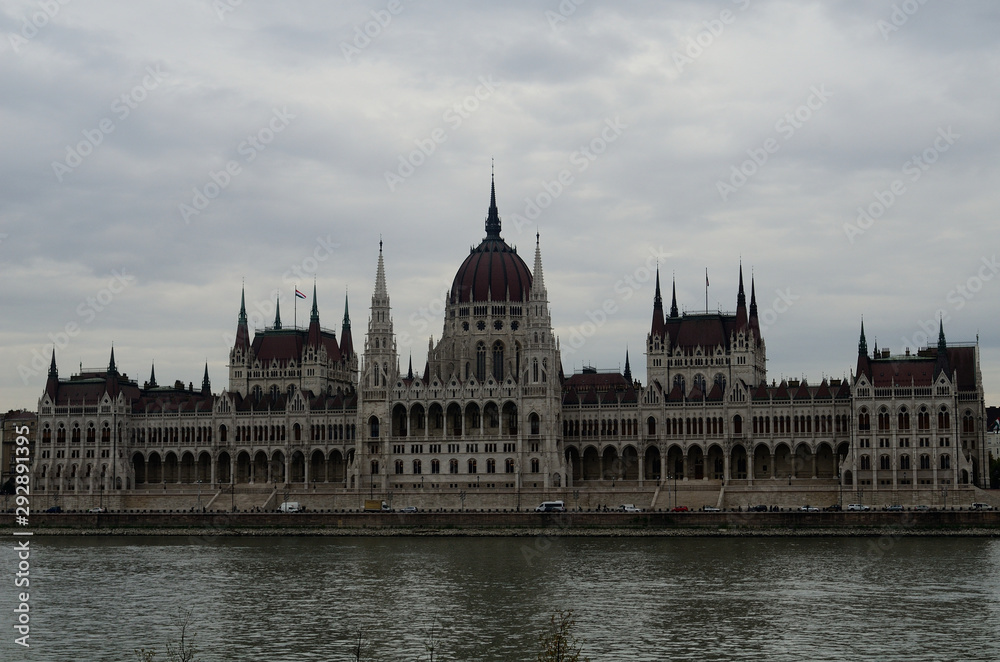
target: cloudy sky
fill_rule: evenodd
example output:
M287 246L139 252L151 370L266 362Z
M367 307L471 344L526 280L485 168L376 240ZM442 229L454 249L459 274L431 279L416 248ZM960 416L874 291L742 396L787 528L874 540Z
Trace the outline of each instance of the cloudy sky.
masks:
M855 365L861 316L870 341L896 352L925 345L943 314L949 342L980 342L988 405L1000 402L996 210L1000 208L1000 38L1000 5L992 2L882 1L599 2L575 0L500 3L183 1L127 3L0 1L0 366L0 410L36 406L54 342L61 376L106 364L113 343L119 368L143 382L154 360L159 382L199 382L207 360L215 391L223 387L243 282L252 319L270 323L279 291L284 323L293 322L293 288L317 288L322 323L338 330L348 291L357 344L363 341L381 236L402 364L424 365L428 336L441 336L443 295L469 249L483 237L493 159L504 236L531 266L536 232L540 231L546 281L567 374L584 365L618 369L628 348L636 375L645 375L643 348L651 317L654 270L658 262L666 291L673 276L682 309L705 310L707 268L709 309L735 310L738 266L754 276L767 345L769 377L845 377ZM307 323L308 302L299 306L298 322Z

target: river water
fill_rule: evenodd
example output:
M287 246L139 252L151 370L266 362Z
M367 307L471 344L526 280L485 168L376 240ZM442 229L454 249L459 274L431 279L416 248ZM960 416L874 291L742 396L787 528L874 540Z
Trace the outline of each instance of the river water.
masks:
M17 561L11 537L0 548L3 578L0 660L73 661L135 660L134 648L156 649L162 662L167 641L178 642L183 612L191 613L187 635L193 639L199 661L350 660L359 629L373 659L386 662L430 659L425 644L435 641L434 660L536 660L538 636L558 610L574 610L576 637L590 660L1000 660L1000 540L976 538L806 538L670 537L477 538L467 537L193 538L183 537L34 537L30 562L31 649L13 645L14 573Z

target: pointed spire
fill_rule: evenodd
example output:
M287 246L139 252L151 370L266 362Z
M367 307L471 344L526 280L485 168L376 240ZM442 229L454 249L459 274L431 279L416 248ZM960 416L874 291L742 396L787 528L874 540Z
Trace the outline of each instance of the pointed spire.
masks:
M245 303L245 286L241 288L241 304L239 316L238 323L245 325L247 322L247 317Z
M739 276L738 299L738 306L745 306L746 304L742 267L742 263L740 261L739 270Z
M937 349L937 354L935 368L935 378L943 372L947 377L951 377L950 365L947 345L943 328L943 315L939 321L939 335Z
M148 388L156 388L157 384L155 376L155 364L151 363L151 369L150 378L148 384Z
M862 317L861 325L861 329L859 342L858 351L859 356L867 356L868 351L864 328L863 319Z
M317 295L316 284L314 280L314 288L312 300L311 321L315 321L318 322L319 318L317 302Z
M349 314L348 297L345 292L345 305L340 346L342 359L349 360L354 353L350 319Z
M280 317L280 297L276 297L276 312L273 329L280 330L282 327Z
M380 300L385 300L388 298L385 273L383 253L383 243L380 238L379 247L379 252L375 290L373 298Z
M485 225L487 237L491 237L500 238L501 222L496 204L495 189L495 176L491 171L491 197L489 210Z
M112 345L109 364L107 372L110 374L117 372L114 355L114 349Z
M53 346L50 365L48 375L49 378L58 378L58 374L55 357L55 348L53 344Z
M349 304L348 295L345 291L345 306L344 311L343 322L342 326L343 330L350 330L351 324L349 314Z
M753 275L751 281L751 298L750 305L749 314L751 318L756 318L758 313L757 312L757 305L755 295L755 285Z
M210 394L211 390L207 360L205 366L202 387L202 394Z
M532 277L532 298L538 300L543 300L547 299L547 294L545 289L541 255L540 248L540 233L536 232L536 248L534 266Z
M737 323L739 327L745 329L748 322L748 318L744 285L742 268L742 264L740 261L739 272L739 282L737 302Z
M628 348L626 351L626 357L624 373L624 377L627 382L631 385L633 381L630 366Z
M55 358L55 349L53 345L52 356L49 370L45 388L45 393L49 396L51 400L55 401L57 397L58 387L58 373Z
M670 317L675 318L679 317L679 312L677 304L676 289L676 279L672 277L672 301L670 311Z
M413 375L412 356L412 352L409 357L409 364L408 368L407 379L411 380L414 378Z
M660 285L659 270L657 265L656 278L656 282L654 300L654 308L650 334L654 336L664 337L665 333L665 325L662 301Z

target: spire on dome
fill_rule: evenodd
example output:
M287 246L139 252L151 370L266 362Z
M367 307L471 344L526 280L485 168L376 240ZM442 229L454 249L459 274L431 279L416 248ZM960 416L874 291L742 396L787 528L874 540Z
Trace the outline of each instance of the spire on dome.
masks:
M490 206L488 211L488 215L486 219L485 226L487 237L491 237L500 238L501 222L496 204L495 189L495 176L491 171L491 195Z
M280 297L276 297L276 313L274 323L274 329L279 331L282 327L280 317Z
M675 278L672 278L672 300L670 312L670 317L675 318L679 317L679 312L677 304L676 289L676 282Z

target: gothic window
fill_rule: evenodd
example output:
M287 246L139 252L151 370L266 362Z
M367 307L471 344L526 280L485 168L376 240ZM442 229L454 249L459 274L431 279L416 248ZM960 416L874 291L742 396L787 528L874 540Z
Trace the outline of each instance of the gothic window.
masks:
M512 321L510 326L513 331L517 331L519 328L519 322L515 320L516 321Z
M724 393L726 386L726 379L725 375L721 373L717 373L714 378L714 383L720 386L720 387Z
M481 382L486 380L486 350L485 343L479 342L476 349L476 378Z
M532 381L537 383L539 380L539 371L538 362L537 358L532 360Z
M900 409L898 416L898 428L901 430L908 430L910 427L910 419L909 412L905 406Z
M946 406L942 405L938 414L938 429L950 429L950 416Z
M412 474L422 474L422 464L421 460L415 459L412 463Z
M529 417L530 434L534 435L538 435L540 432L540 421L539 417L536 413L532 413Z
M685 379L683 375L677 374L674 378L673 383L674 381L674 386L679 386L682 393L686 393L685 386Z
M930 430L930 417L926 407L922 405L918 413L918 428L922 430Z
M514 473L515 464L513 458L509 458L505 460L505 473Z
M880 463L880 470L890 470L890 459L888 455L883 455L879 457Z
M377 416L372 416L369 420L370 431L370 435L373 439L379 437L379 420Z
M858 430L870 430L870 416L866 409L863 407L858 416Z
M395 474L403 474L404 470L404 465L402 460L396 460L394 464L394 468Z
M531 460L531 473L539 473L540 467L539 461L536 457Z
M477 322L477 328L480 332L481 331L485 330L486 326L486 325L485 321L481 320Z
M950 469L950 457L947 453L940 456L940 469L945 470Z
M520 373L521 346L519 342L515 342L515 363L513 377L517 378Z
M902 470L910 470L910 457L907 455L902 455L899 459L899 468Z
M890 430L890 423L889 425L890 417L888 411L884 407L879 410L878 417L878 430Z
M468 459L468 473L473 474L477 473L477 463L475 459Z
M706 393L706 381L704 375L699 373L694 376L693 383L693 387L699 389L702 393Z
M499 331L502 330L503 326L503 322L500 320L495 320L493 325L495 330Z
M457 459L451 459L449 463L449 473L453 474L457 474L459 467L459 463Z
M870 456L866 455L862 455L860 459L860 470L871 470L871 461Z
M377 475L379 472L379 461L373 459L370 464L370 471L372 475Z
M488 458L486 464L486 473L496 473L496 461L492 458Z
M930 456L926 454L920 455L920 469L924 470L928 470L931 468L930 461Z
M440 474L440 461L437 459L433 459L431 462L431 474Z
M493 377L498 383L503 381L504 375L504 345L500 341L494 342L492 355L493 361Z
M656 421L654 417L649 417L647 420L648 435L652 436L656 434Z
M469 323L466 321L462 323L462 330L464 331L468 331L469 329Z

